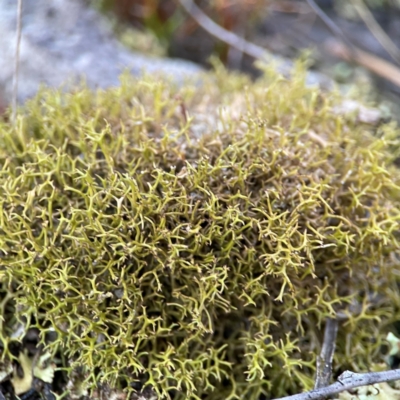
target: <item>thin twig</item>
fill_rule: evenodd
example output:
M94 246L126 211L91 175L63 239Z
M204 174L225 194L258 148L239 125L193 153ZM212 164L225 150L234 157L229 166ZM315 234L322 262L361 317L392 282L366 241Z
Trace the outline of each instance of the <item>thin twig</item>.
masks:
M351 0L352 3L357 12L369 29L374 36L379 42L396 63L400 64L400 51L399 49L392 40L377 22L369 8L365 4L363 0Z
M17 103L18 95L18 84L19 66L19 62L20 46L21 38L22 16L22 0L18 0L17 7L17 29L16 42L14 66L13 86L12 97L12 120L15 125L16 122Z
M361 50L358 48L355 57L352 53L350 49L340 42L335 40L329 40L325 45L326 50L332 54L346 61L353 61L379 76L387 80L400 87L400 68L393 64L376 56Z
M326 387L316 389L303 393L276 399L277 400L320 400L326 397L336 394L359 387L371 385L384 382L392 381L400 379L400 369L393 370L385 371L381 372L357 373L346 371L340 375L337 382Z
M223 28L211 19L191 0L178 0L181 5L192 18L204 29L213 36L216 37L226 43L230 46L256 59L264 59L268 57L268 52L261 47L254 44Z
M314 389L318 389L329 385L332 373L332 363L336 344L336 340L338 328L338 319L327 318L324 334L323 344L322 348L321 353L317 360L317 369L316 380L315 384Z
M181 5L186 11L202 28L215 37L242 52L256 59L262 59L268 57L268 52L261 47L254 44L223 28L211 19L191 0L178 0ZM307 2L312 9L324 22L333 32L337 36L341 37L344 42L351 46L352 44L341 30L319 7L313 0L307 0Z
M277 71L285 76L289 76L293 67L291 63L273 56L269 51L255 44L250 42L227 30L218 25L211 19L191 0L177 0L190 16L205 30L213 36L226 43L230 46L257 60L271 61L277 60ZM309 71L306 78L306 84L314 86L316 82L321 87L328 88L332 88L332 81L324 76L320 74Z
M346 36L344 33L334 21L320 8L314 0L306 0L308 4L312 9L327 26L331 31L334 35L341 39L351 50L354 55L357 55L357 50L350 40Z

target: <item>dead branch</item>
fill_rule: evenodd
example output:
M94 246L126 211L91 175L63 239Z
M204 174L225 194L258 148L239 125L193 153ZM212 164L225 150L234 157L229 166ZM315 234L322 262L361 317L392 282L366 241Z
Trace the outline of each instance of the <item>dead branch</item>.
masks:
M12 120L15 124L16 122L17 99L18 97L18 86L19 64L19 59L20 47L21 37L22 15L22 0L18 0L17 9L17 23L16 40L15 59L13 79L12 107Z
M392 381L400 379L400 369L398 369L380 372L358 373L346 371L340 375L337 382L326 387L316 389L303 393L284 397L275 400L320 400L326 397L362 386L366 386L384 382Z
M319 389L325 387L329 385L332 373L332 363L335 349L336 345L336 340L338 328L338 319L327 318L324 334L323 344L321 352L317 360L317 369L316 380L315 384L314 389Z

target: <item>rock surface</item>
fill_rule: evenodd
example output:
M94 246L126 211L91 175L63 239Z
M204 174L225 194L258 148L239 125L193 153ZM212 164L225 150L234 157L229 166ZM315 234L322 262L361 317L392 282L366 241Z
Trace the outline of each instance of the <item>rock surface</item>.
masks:
M103 18L94 10L86 6L82 0L23 0L22 31L20 53L20 63L18 101L22 102L36 93L40 85L58 86L66 82L76 82L84 78L89 86L103 88L118 85L121 72L128 68L134 74L138 75L144 70L154 73L163 72L178 80L200 72L201 68L194 64L183 60L161 59L129 51L116 41ZM17 11L17 0L0 0L0 99L7 104L11 99L16 39Z

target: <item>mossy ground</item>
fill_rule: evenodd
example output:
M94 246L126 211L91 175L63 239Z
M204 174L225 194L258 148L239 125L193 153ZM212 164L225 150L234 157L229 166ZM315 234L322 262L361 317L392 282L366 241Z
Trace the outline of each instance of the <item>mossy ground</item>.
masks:
M372 128L331 111L341 98L305 87L303 70L299 67L289 81L268 70L257 82L221 70L179 87L151 77L135 79L124 76L121 87L95 93L82 88L71 94L44 90L21 110L15 127L4 119L0 126L0 276L5 296L1 336L4 360L19 356L14 343L36 328L53 361L61 369L72 399L101 384L130 391L150 384L161 399L260 399L311 389L326 317L347 316L341 324L334 363L336 373L345 368L365 371L380 360L381 345L390 323L399 320L399 225L400 175L394 163L399 154L398 129L390 124Z

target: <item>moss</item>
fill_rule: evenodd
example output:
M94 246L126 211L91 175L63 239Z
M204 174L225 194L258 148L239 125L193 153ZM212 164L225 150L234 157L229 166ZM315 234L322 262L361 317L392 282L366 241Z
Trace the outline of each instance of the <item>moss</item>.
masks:
M3 358L16 357L10 345L34 327L60 367L76 378L77 370L84 381L79 383L81 393L99 384L130 391L149 384L160 398L187 399L258 399L260 395L279 396L312 387L316 356L321 346L321 332L326 316L347 315L340 329L334 365L337 371L346 368L365 370L380 360L379 349L391 321L399 319L399 225L400 175L394 164L400 147L395 126L372 128L331 112L341 98L305 87L303 70L299 67L288 81L266 69L264 77L255 82L220 70L203 77L203 85L191 81L181 87L149 77L138 80L124 76L121 87L93 93L85 89L67 94L44 89L20 111L16 128L4 119L0 127L0 257L0 276L4 291L2 335Z

